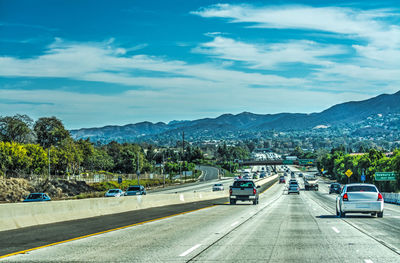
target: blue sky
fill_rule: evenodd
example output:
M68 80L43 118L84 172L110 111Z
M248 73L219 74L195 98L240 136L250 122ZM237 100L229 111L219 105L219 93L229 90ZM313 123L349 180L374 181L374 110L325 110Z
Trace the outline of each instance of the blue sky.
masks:
M62 120L68 129L133 123L144 121L152 122L216 117L225 113L236 114L245 111L263 114L285 112L318 112L338 103L369 98L384 93L393 93L400 90L400 6L397 1L208 1L203 0L135 1L62 1L0 0L0 115L27 114L35 119L44 116L56 116Z

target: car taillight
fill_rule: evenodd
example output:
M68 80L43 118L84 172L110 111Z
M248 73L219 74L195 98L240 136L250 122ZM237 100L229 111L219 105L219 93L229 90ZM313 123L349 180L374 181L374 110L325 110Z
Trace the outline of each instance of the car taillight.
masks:
M232 195L232 189L229 190L230 195Z
M348 196L346 192L343 196L343 201L348 201Z
M256 189L254 187L253 192L254 196L256 193Z
M382 195L380 194L382 193L378 193L378 200L376 201L382 201L383 199Z

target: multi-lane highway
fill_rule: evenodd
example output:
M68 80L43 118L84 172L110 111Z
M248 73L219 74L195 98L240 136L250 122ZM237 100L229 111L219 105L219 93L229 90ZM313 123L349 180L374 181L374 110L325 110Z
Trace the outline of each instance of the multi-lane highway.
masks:
M260 196L260 204L256 206L249 203L238 203L238 205L230 205L222 203L188 213L172 216L122 229L42 248L2 259L8 262L40 262L45 261L60 262L64 261L141 262L187 262L191 261L208 262L373 262L400 262L400 207L386 204L384 218L377 218L366 215L350 215L343 219L335 216L335 195L328 195L328 184L320 182L320 191L301 191L300 195L287 195L286 186L282 184L275 184Z
M214 167L208 166L199 166L195 169L201 170L203 175L199 178L199 182L181 185L164 188L154 189L156 190L150 190L149 193L164 193L162 194L171 193L176 193L191 192L195 191L200 192L205 192L212 191L212 186L216 183L223 183L224 186L227 187L230 185L233 180L233 178L230 179L228 178L224 180L219 180L219 169Z

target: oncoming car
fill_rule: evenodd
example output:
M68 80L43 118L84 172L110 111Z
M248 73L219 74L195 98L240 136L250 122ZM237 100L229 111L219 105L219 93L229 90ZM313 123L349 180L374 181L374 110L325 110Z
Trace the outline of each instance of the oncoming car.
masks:
M371 184L349 184L344 186L340 194L336 200L336 215L341 217L345 217L347 213L357 213L370 214L381 218L383 217L384 203L383 197L375 185Z
M213 185L212 190L213 191L223 191L224 189L223 184L219 183L217 183Z
M120 189L111 189L109 190L105 193L105 197L119 197L124 195L124 192Z
M124 194L125 196L140 195L146 195L146 191L144 187L145 186L139 185L135 185L128 187L128 188Z
M22 201L25 202L36 202L47 201L51 201L51 198L45 193L31 193Z

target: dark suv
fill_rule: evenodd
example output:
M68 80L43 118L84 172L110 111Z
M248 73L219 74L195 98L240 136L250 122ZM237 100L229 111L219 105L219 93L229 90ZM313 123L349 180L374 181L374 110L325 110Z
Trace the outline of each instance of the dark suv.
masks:
M329 194L334 193L340 194L341 190L341 185L338 183L332 183L329 187Z

